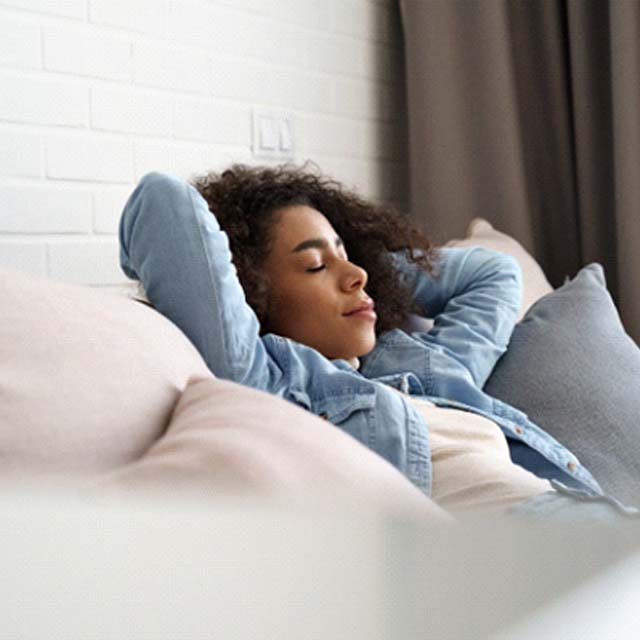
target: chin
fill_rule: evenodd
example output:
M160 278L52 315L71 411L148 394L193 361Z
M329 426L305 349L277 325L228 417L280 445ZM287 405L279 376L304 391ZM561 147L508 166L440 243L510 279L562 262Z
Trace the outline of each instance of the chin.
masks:
M314 343L310 341L302 343L314 348L329 359L342 359L347 361L367 355L373 350L376 344L376 340L375 333L365 336L358 334L347 339L343 332L339 340L335 340L330 343L326 342L322 344Z
M369 345L364 345L354 348L354 344L350 344L348 349L325 350L319 349L318 350L329 359L340 359L348 361L365 356L371 352L375 346L375 342Z
M370 339L371 340L364 341L356 353L352 353L352 354L348 359L355 357L357 358L362 357L370 353L374 348L376 344L375 336Z

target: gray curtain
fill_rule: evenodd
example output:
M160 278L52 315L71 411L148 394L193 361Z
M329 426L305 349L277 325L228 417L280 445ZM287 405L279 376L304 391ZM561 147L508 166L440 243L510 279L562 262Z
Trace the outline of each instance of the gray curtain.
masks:
M411 215L437 243L463 234L472 217L481 216L519 240L538 260L553 285L558 286L587 262L603 263L609 287L628 332L640 343L640 4L639 0L400 0L404 36L409 120Z

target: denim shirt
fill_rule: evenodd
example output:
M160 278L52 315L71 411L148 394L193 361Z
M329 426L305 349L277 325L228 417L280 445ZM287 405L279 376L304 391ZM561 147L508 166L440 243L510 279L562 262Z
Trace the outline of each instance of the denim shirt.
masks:
M521 273L517 261L508 255L482 248L440 248L433 276L396 254L394 260L417 305L435 321L430 331L407 333L397 328L380 336L373 351L362 358L359 371L343 360L329 360L314 349L275 334L260 335L259 321L246 300L233 263L227 237L195 188L179 178L152 172L143 177L125 206L120 224L121 266L129 277L140 280L149 299L156 309L176 324L194 344L214 375L275 394L330 421L393 464L427 495L431 494L432 473L427 424L410 400L390 388L426 398L440 407L453 407L485 416L498 424L510 443L513 460L542 477L554 478L594 496L603 493L596 480L571 452L515 408L481 391L499 357L505 352L516 321L522 293Z

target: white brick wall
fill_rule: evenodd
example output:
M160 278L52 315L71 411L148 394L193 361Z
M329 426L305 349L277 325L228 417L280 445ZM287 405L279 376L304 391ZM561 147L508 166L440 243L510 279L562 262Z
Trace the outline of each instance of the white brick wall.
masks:
M295 115L296 163L311 159L328 173L369 197L405 206L408 200L405 108L399 18L395 0L0 0L0 265L68 281L121 289L126 280L118 268L117 226L122 205L138 179L150 170L173 172L186 178L239 161L255 164L262 162L252 157L251 121L252 108L282 108Z
M48 71L66 73L75 75L102 78L115 81L126 82L130 80L131 43L129 38L103 34L101 27L94 28L84 25L43 26L44 69Z

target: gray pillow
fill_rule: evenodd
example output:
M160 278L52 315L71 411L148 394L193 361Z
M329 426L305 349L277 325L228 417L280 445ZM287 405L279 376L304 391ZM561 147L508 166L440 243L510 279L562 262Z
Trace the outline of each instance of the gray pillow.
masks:
M487 393L522 410L535 422L572 451L591 472L606 492L629 504L640 503L640 349L625 331L606 285L603 268L595 262L583 268L576 277L534 304L515 329L507 351L499 361L484 388Z

